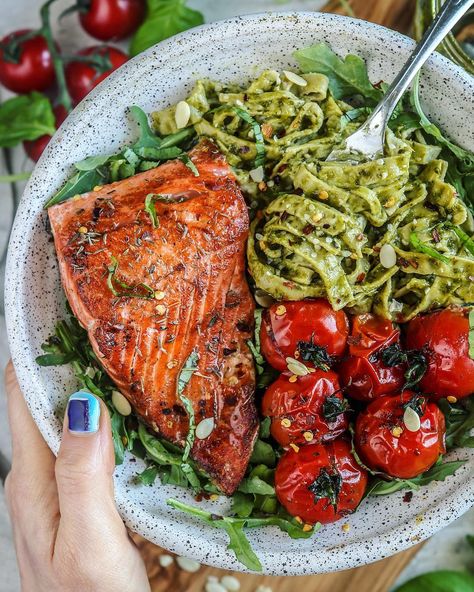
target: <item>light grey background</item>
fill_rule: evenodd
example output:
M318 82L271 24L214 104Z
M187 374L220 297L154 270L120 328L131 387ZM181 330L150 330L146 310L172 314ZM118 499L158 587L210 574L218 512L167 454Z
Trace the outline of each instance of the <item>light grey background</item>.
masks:
M465 534L474 532L474 511L471 512L437 535L428 543L402 575L400 581L429 569L462 567L473 555L463 541ZM235 2L224 0L190 0L190 5L203 11L207 21L216 20L234 15L267 10L284 9L316 10L324 4L324 0L242 0ZM15 592L20 591L10 529L3 496L0 492L0 592ZM2 0L3 16L0 25L0 36L16 28L33 27L38 25L38 10L43 0ZM76 16L66 18L56 32L56 37L65 51L94 44L94 40L87 36L76 24ZM0 247L1 251L7 239L12 216L12 202L9 189L6 185L0 185ZM10 456L10 443L6 418L6 404L2 380L0 388L0 450ZM0 369L4 368L9 357L2 309L0 317ZM20 148L15 153L14 165L16 171L30 170L30 165ZM72 4L72 0L60 0L55 8L55 13L59 13L66 7ZM3 291L3 265L0 271L0 287ZM3 162L0 158L0 175L5 173ZM3 91L1 99L5 99L9 95Z

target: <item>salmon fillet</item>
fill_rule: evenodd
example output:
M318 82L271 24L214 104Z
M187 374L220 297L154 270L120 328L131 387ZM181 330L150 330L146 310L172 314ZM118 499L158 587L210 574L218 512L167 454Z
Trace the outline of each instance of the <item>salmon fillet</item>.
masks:
M191 356L198 359L196 369L182 394L192 402L196 425L206 418L214 418L214 428L207 438L194 440L191 456L205 470L224 493L231 494L244 476L258 430L257 412L254 401L255 375L253 360L246 343L251 338L254 322L254 304L246 281L244 251L249 225L246 205L233 173L213 142L205 140L188 154L200 173L197 177L180 161L170 161L154 169L74 198L50 208L49 213L64 290L75 316L87 331L94 350L107 372L144 422L161 437L183 447L189 430L189 416L178 393L178 379ZM145 199L152 194L157 220L145 208Z

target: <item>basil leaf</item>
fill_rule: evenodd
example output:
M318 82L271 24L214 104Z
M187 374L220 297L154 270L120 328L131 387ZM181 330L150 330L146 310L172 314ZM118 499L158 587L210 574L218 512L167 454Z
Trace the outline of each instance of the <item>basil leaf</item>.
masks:
M186 0L147 0L148 11L146 19L137 31L132 39L130 46L130 54L134 56L161 41L176 34L204 23L203 15L199 12L188 7Z
M79 195L92 190L94 187L103 183L105 178L101 169L91 169L93 170L79 171L70 179L66 183L61 190L56 193L44 206L45 209L62 202L76 195Z
M448 264L450 263L450 259L440 253L432 247L421 241L415 232L411 232L409 238L411 246L417 251L426 254L431 257L438 260Z
M415 577L396 589L394 592L472 592L474 589L474 577L469 574L447 570L428 573Z
M243 120L250 125L253 131L255 141L256 153L256 157L254 163L255 168L257 168L264 165L265 161L265 156L266 152L265 147L263 134L259 123L245 110L241 108L237 107L232 107L233 111Z
M382 98L383 93L372 85L369 79L365 62L358 56L349 54L343 60L336 55L326 43L322 42L310 47L299 50L293 54L303 73L317 72L328 76L330 92L336 100L355 95L361 95L373 103L377 103Z
M53 136L56 130L55 123L55 118L50 101L44 94L34 92L28 95L23 95L11 98L0 105L0 147L12 147L24 141L30 141L35 140L45 135Z

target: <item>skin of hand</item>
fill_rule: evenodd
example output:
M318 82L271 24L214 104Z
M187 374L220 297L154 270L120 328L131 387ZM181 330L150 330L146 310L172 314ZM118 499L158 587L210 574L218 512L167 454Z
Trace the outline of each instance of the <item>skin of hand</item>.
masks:
M12 437L12 469L5 483L6 502L10 513L23 592L116 592L120 590L131 592L151 592L144 564L135 545L131 540L115 506L113 486L114 457L109 415L104 403L100 401L100 417L96 432L79 434L68 429L68 412L64 421L63 437L57 459L43 439L28 410L10 361L5 372L5 380Z

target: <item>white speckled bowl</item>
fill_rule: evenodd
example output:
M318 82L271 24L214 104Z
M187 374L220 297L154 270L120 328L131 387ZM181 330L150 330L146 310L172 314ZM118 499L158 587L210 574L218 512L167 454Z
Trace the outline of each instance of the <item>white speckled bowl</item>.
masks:
M387 29L358 20L317 13L280 13L237 18L201 27L162 43L132 60L98 87L72 114L58 132L37 166L24 194L11 238L6 281L7 321L12 354L19 379L34 418L53 451L58 451L61 434L61 417L67 395L76 388L69 368L41 369L34 363L41 344L50 333L56 321L64 315L64 302L53 246L45 229L46 216L42 208L45 201L68 177L73 163L90 155L114 152L136 134L124 114L126 107L136 104L148 111L164 107L183 97L198 77L208 77L229 81L244 81L266 67L285 68L295 66L291 52L324 39L339 53L356 52L367 60L372 80L391 80L402 65L414 44L411 40ZM403 493L364 501L358 511L348 519L350 530L343 533L340 522L324 528L310 540L293 540L272 526L248 533L266 573L284 575L317 573L340 570L378 560L413 545L448 524L474 504L474 451L460 450L449 458L469 458L468 462L453 476L424 488L413 496L411 503L403 503ZM116 495L121 514L129 527L157 544L210 565L239 570L243 568L226 549L226 534L166 507L165 500L171 496L192 502L192 496L183 489L168 486L140 487L132 484L132 478L142 466L137 463L126 462L116 470ZM423 79L423 95L428 113L456 140L467 148L474 149L474 104L474 80L437 54L428 62ZM226 502L211 504L214 511L225 511Z

